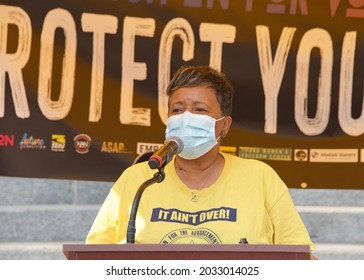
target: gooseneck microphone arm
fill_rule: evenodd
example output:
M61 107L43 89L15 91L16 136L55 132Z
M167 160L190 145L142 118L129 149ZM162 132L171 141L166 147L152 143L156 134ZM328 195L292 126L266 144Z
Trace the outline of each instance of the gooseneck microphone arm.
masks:
M140 200L143 193L146 188L151 185L155 183L160 183L165 179L164 166L159 169L157 173L155 173L153 177L146 181L139 187L135 196L134 199L131 210L130 215L127 231L127 243L135 243L135 235L136 229L135 224L136 220L136 216Z
M130 215L127 231L127 243L135 243L135 237L136 227L135 229L136 217L138 208L141 197L145 189L149 186L157 182L160 183L165 179L164 167L170 162L174 155L176 155L182 151L183 147L183 142L178 136L172 136L167 138L163 146L150 157L148 161L148 164L151 169L158 169L158 172L154 174L152 178L144 182L138 189L133 202L131 210Z

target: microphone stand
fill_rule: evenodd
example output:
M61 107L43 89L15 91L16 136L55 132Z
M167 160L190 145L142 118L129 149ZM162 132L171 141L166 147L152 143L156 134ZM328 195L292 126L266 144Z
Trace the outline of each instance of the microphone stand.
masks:
M153 177L146 181L139 187L135 196L134 199L131 210L130 215L127 231L127 243L134 243L135 241L135 235L136 229L135 224L136 220L136 216L140 200L143 193L146 188L151 185L155 183L160 183L165 179L164 166L160 167L162 168L159 168L157 173L155 173Z

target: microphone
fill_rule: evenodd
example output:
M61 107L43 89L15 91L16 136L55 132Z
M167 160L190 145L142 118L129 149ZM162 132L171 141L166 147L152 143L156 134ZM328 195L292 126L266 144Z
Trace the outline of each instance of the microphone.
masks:
M155 169L163 167L167 164L169 163L173 156L179 154L183 149L183 143L181 139L176 136L172 136L165 140L165 141L164 145L148 159L148 164L151 169Z

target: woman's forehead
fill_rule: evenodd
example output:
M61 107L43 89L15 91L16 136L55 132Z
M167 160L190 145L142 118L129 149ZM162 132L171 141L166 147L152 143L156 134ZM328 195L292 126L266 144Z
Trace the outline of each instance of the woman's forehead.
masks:
M214 89L204 86L197 86L199 87L184 88L180 88L175 91L172 95L170 99L171 103L181 103L185 102L197 104L200 103L218 103L218 102Z

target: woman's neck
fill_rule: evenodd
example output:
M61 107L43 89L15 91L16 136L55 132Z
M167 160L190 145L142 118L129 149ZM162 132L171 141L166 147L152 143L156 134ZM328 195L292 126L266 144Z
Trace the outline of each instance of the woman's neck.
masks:
M224 159L221 154L216 154L213 156L207 155L196 160L186 160L177 156L174 163L176 170L177 174L183 183L185 183L188 188L193 189L201 189L210 187L219 177L223 169L224 165Z

